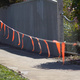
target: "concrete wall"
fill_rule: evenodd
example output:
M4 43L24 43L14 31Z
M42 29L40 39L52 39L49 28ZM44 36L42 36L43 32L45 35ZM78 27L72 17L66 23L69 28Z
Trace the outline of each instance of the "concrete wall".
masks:
M32 1L30 0L30 1L19 3L11 5L8 7L0 8L0 20L1 20L6 24L15 29L26 34L30 34L29 35L45 39L54 40L59 40L58 37L58 33L57 18L57 3L53 1L49 0L32 0ZM7 34L7 33L6 31L6 35L4 38L3 35L3 29L0 33L0 42L5 43L12 45L16 47L21 47L21 44L20 46L16 45L18 44L17 32L15 35L15 39L13 43L11 40L12 40L12 30L10 30L10 36L8 40L6 40ZM25 35L24 40L24 49L30 50L31 52L32 48L31 40L27 37ZM58 56L58 52L55 44L49 43L50 51L51 51L51 55L56 56ZM47 49L45 43L43 41L39 41L41 42L43 54L47 55ZM35 52L39 52L39 48L36 40L34 40L35 46Z

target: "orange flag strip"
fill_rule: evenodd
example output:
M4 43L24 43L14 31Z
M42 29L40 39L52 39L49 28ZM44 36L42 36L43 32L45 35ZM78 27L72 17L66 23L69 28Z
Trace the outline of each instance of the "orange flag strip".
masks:
M0 32L3 26L3 22L1 20L1 27Z
M6 27L4 23L4 37L6 33Z
M24 35L23 33L22 35L22 48L20 49L23 49L24 45L23 41Z
M73 46L76 46L77 44L78 43L74 43Z
M45 43L47 47L48 53L48 57L50 57L50 50L48 44L46 40L44 40Z
M29 36L32 42L33 49L31 50L34 51L34 42L31 36Z
M17 32L18 36L19 43L17 44L20 45L20 36L19 32Z
M65 57L65 44L66 43L62 42L62 53L63 63L64 65Z
M42 52L42 50L40 42L38 38L35 39L37 39L40 50L40 53L39 54L43 53Z
M7 25L8 35L6 39L10 38L9 37L9 27Z
M14 37L15 33L14 28L13 31L12 42L14 41Z
M55 42L59 53L59 58L60 56L60 42L59 42L55 40L53 40L54 44Z

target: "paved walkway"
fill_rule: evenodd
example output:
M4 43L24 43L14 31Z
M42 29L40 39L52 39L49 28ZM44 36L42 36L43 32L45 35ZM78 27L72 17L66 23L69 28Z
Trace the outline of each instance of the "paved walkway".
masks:
M51 58L46 58L35 53L31 53L24 51L13 48L12 48L9 46L0 45L0 64L2 64L6 66L11 69L15 70L16 71L21 71L21 72L24 76L29 78L31 80L80 80L80 66L75 65L71 65L67 64L63 65L62 64L61 62L57 62L57 59Z

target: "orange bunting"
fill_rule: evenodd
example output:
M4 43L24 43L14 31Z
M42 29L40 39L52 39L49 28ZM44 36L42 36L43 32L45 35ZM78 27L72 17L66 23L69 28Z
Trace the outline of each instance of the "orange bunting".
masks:
M65 57L65 44L66 43L62 42L62 53L63 63L64 65Z
M24 35L23 33L22 35L22 48L20 49L23 49L24 45L23 41Z
M48 57L50 57L50 50L48 44L46 40L44 40L45 43L47 47L48 53Z
M6 27L4 23L4 37L6 33Z
M40 53L39 54L43 53L42 52L42 50L40 42L38 38L35 39L37 39L40 50Z
M1 20L1 27L0 32L3 26L3 22Z
M9 37L9 27L7 25L8 35L6 39L10 38Z
M20 45L20 36L19 32L17 32L18 36L19 43L17 44Z
M12 42L14 41L14 37L15 33L14 28L13 31Z
M34 42L31 36L29 36L32 42L33 49L31 50L34 51Z
M54 44L55 42L59 53L59 58L60 56L60 42L59 42L55 40L53 40Z

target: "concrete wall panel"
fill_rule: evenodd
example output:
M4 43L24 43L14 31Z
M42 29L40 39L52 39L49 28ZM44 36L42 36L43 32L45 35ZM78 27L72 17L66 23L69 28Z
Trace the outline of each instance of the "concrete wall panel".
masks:
M49 0L34 0L32 1L24 2L11 5L8 7L4 8L0 8L0 19L5 23L16 30L17 30L23 33L33 36L45 39L54 40L58 40L58 33L57 29L58 31L57 27L58 29L57 22L57 2L56 2ZM7 33L6 31L6 35L4 38L3 35L3 29L0 33L0 42L12 45L16 47L21 47L21 45L19 46L17 45L18 43L17 33L15 33L15 39L12 43L11 39L12 41L12 30L10 30L10 36L8 40L6 40L7 34ZM30 50L30 51L32 50L32 46L31 41L29 38L29 37L24 36L24 49ZM52 43L49 43L50 51L51 51L51 55L56 56L58 56L58 52L57 51L56 45ZM42 41L40 41L41 43L43 54L47 55L47 49L45 43ZM35 52L39 52L39 49L37 41L34 38L35 46ZM21 35L20 35L21 37L23 36Z

